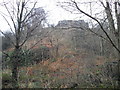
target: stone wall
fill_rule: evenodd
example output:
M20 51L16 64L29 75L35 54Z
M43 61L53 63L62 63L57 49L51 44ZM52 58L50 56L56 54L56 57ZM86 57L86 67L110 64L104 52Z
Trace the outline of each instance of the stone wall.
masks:
M88 27L88 23L87 23L83 20L62 20L61 22L60 20L56 26L57 27Z

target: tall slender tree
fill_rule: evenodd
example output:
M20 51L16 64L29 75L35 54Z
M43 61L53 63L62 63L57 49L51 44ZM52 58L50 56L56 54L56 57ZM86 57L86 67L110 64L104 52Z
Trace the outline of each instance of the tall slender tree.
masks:
M22 54L21 53L22 48L28 39L32 36L33 36L32 32L36 30L36 28L38 28L40 26L41 22L45 20L46 18L46 12L45 14L44 9L39 9L41 10L36 11L35 7L37 3L37 1L36 1L31 4L30 0L15 0L11 1L7 1L2 3L2 7L4 7L7 12L7 16L6 13L2 12L0 13L1 15L4 19L8 25L14 37L14 40L13 40L1 30L0 31L5 37L9 39L14 48L12 56L9 56L12 62L12 87L15 88L19 88L18 81L18 77L19 67L21 60L21 58L20 58ZM31 20L34 21L34 25L33 26L33 22L30 22ZM41 39L34 45L32 46L35 46ZM4 53L4 54L8 55L6 53ZM39 13L36 12L40 11L39 12ZM35 19L36 18L38 19Z

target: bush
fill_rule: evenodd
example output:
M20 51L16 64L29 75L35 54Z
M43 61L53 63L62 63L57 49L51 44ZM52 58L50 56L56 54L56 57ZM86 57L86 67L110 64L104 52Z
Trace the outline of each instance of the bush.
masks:
M37 63L41 62L40 61L49 59L51 55L50 54L49 48L48 48L44 46L40 47L41 48L30 50L32 51L22 50L20 51L18 56L19 58L20 59L16 62L20 62L18 64L21 68L23 66L27 66ZM6 53L10 56L3 55L2 61L2 65L3 67L2 68L4 69L8 67L11 67L12 65L12 60L14 56L15 53L12 51Z
M87 78L84 80L89 81L87 83L92 85L89 86L93 87L102 88L117 88L118 84L117 85L118 80L117 82L118 76L118 67L117 69L118 65L117 61L113 62L107 62L104 64L93 68L97 68L97 70L95 71L91 71L93 72L86 74L88 75L82 75Z
M41 46L40 48L36 49L35 49L32 51L33 55L33 57L31 58L33 58L35 63L39 63L41 61L49 59L51 56L49 48L45 46Z
M22 50L19 52L18 58L19 56L19 60L17 61L19 66L20 67L24 66L28 66L33 62L32 57L32 53L30 51ZM15 53L12 51L6 53L10 56L3 55L2 60L2 65L3 67L1 68L5 69L9 67L12 67L12 61Z
M2 73L2 87L5 88L7 87L8 89L10 85L11 86L12 81L12 77L10 73Z
M4 54L2 56L2 69L7 69L10 65L11 67L11 62L10 57L8 57L12 55L12 51L9 52L6 53L9 55L9 56L8 56Z

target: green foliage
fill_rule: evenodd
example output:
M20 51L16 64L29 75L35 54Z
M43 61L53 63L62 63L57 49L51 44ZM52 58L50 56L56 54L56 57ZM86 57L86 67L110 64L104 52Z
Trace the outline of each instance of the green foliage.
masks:
M57 61L55 60L57 59L53 58L49 61L51 61L51 63Z
M45 46L41 46L38 48L33 50L32 52L34 57L33 56L34 62L39 63L40 61L49 59L51 55L50 56L49 48Z
M48 59L50 57L49 48L48 48L45 46L41 46L40 48L29 51L21 49L20 48L19 55L17 55L17 56L19 60L17 60L19 67L28 66L35 63L39 63L40 61ZM3 55L2 63L3 65L3 68L11 67L13 64L13 62L12 62L15 56L16 52L12 51L10 51L5 53L9 54L7 55L9 56Z
M18 54L19 60L17 61L19 61L18 65L20 66L18 67L27 66L33 63L33 59L32 56L33 58L32 54L33 55L31 51L22 50L20 51L19 52L19 56ZM12 67L12 63L15 52L13 51L8 52L6 53L10 56L3 55L2 63L3 67L3 68Z
M12 77L10 73L2 73L2 86L3 88L7 86L9 89L9 87L12 82ZM9 86L8 87L8 85L9 85Z
M2 73L2 79L3 81L7 80L11 81L12 79L10 73Z
M38 47L41 49L44 49L48 47L42 45L43 46Z
M9 57L10 56L12 56L13 51L7 52L8 55L9 55L8 57L7 55L4 55L3 53L2 58L2 67L3 69L8 67L11 66L11 58Z
M19 58L20 58L19 66L28 66L32 64L34 62L33 57L33 53L31 51L21 50L21 53Z
M33 84L33 88L42 88L41 82L34 82Z

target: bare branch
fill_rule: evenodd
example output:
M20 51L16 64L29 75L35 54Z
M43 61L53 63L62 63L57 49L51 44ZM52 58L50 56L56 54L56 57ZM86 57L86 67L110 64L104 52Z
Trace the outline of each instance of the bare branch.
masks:
M3 18L4 18L8 25L10 29L13 34L14 35L15 35L11 26L9 22L5 16L1 14Z
M3 33L1 29L0 31L1 33L12 42L10 43L13 44L15 46L14 42L11 40L9 36L7 36L4 32Z
M13 18L7 6L6 5L5 3L4 5L7 11L10 16L11 19L14 26L15 32L16 30L16 26Z
M26 52L30 50L36 46L41 40L42 42L42 39L41 39L37 41L34 45L29 48ZM49 31L44 34L46 35L40 37L44 37L48 34L54 31L54 30L50 31L49 33Z
M8 54L3 51L2 50L2 54L7 55L5 56L10 57L9 54Z
M74 29L75 28L75 29L88 30L97 36L102 38L107 41L110 42L109 40L101 35L100 35L92 30L93 29L88 28L78 27L68 27L66 28L60 28L63 29Z
M20 9L19 10L20 4L20 2L17 2L17 19L19 19L19 15Z
M115 4L115 12L117 23L117 30L118 28L117 33L118 35L120 31L119 32L120 28L119 24L120 22L120 14L118 12L118 8L119 6L120 7L119 5L118 7L118 3L118 2L113 3Z
M106 7L102 1L100 0L99 1L102 5L105 9Z
M71 0L75 5L79 12L83 13L84 14L97 22L102 30L105 34L109 40L110 42L116 50L120 53L119 47L118 49L117 47L112 40L108 34L104 29L100 22L95 18L83 11L79 8L77 3L76 2Z
M21 45L19 46L23 46L26 41L27 41L29 37L30 37L32 36L28 34L30 34L38 27L39 27L39 26L44 19L45 18L41 19L42 20L38 22L38 25L36 25L32 30L31 28L30 32L27 32L27 35L25 39Z
M114 33L115 33L115 27L113 18L110 7L109 2L106 2L106 6L105 10L108 18L110 30Z
M24 18L22 22L24 22L31 13L35 7L37 3L38 2L35 2L32 8L27 14Z

